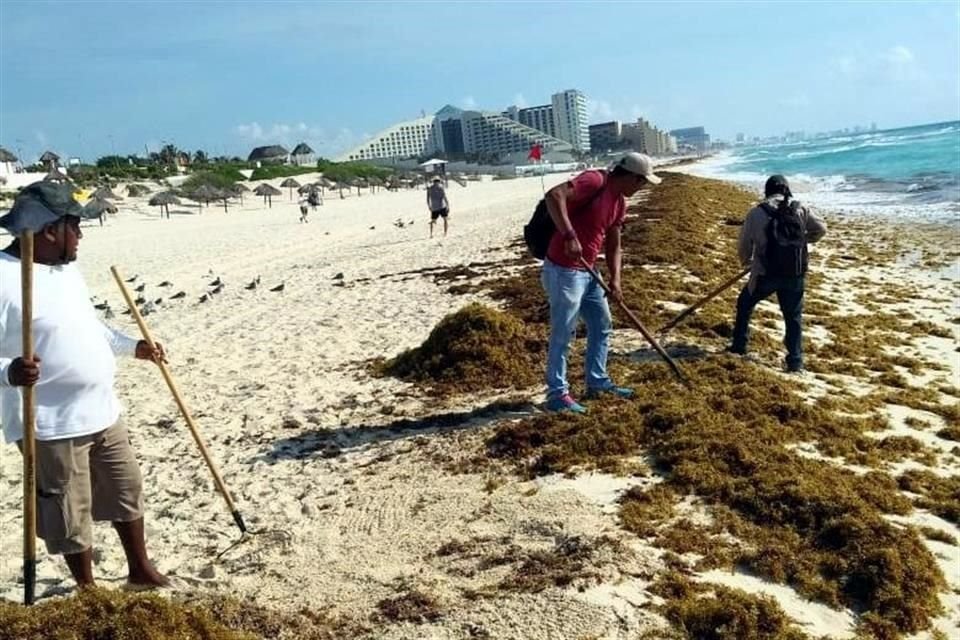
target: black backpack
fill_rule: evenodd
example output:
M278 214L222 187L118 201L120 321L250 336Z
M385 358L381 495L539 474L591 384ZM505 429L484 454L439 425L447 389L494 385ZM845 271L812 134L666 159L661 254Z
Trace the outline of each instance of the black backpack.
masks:
M552 237L556 230L555 224L550 216L544 197L538 203L529 222L524 227L523 232L524 240L531 255L536 258L541 260L545 259ZM603 184L593 195L578 207L575 211L579 211L589 208L595 200L603 191L606 185L607 173L603 171ZM568 215L574 212L568 210Z
M792 200L785 207L786 201L779 207L775 207L766 201L760 205L770 217L765 229L767 239L764 260L766 274L773 277L801 277L806 274L808 267L808 251L805 225L800 213L800 203Z

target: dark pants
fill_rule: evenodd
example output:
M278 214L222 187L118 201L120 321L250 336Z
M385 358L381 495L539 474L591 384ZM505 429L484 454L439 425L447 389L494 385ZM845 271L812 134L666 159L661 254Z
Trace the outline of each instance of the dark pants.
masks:
M759 276L752 294L749 290L749 286L744 287L737 300L737 311L733 335L733 341L730 350L737 353L746 353L749 334L749 322L754 309L758 303L775 293L785 322L785 331L784 344L787 350L786 364L788 370L799 370L803 366L802 343L802 313L804 290L804 277L777 277Z

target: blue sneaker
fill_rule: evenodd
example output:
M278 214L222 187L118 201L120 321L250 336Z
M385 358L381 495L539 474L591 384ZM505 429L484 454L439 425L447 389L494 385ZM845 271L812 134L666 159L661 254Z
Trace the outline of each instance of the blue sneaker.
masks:
M636 395L633 389L625 387L611 386L611 387L595 389L589 389L584 396L588 399L597 399L603 395L608 394L621 398L627 399L632 398Z
M568 393L562 395L549 398L546 403L546 410L554 412L563 412L567 411L579 414L586 414L587 408L580 404Z

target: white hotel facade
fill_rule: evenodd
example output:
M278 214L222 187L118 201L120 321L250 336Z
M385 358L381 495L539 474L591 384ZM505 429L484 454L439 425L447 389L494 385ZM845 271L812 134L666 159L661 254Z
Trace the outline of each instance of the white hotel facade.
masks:
M545 152L589 151L589 134L585 96L577 90L568 90L552 95L551 104L525 108L510 107L502 113L472 110L461 110L448 105L435 114L396 124L379 133L371 139L338 157L339 161L393 159L420 157L437 153L508 156L526 153L534 145L540 145Z

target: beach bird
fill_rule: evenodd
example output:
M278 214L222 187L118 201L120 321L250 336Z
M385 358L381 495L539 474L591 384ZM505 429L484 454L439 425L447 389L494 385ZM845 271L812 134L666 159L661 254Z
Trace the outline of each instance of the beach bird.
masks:
M154 306L155 305L161 305L163 301L163 299L162 298L158 298L153 301Z
M179 292L173 295L170 299L181 299L186 297L186 293L183 291L179 291Z
M286 284L282 283L281 284L274 287L269 290L272 292L281 292L285 289L285 285Z
M216 287L221 285L222 283L220 277L217 277L213 282L209 283L208 287Z
M94 305L95 310L105 311L109 309L109 303L107 302L102 302L104 303L99 303Z
M224 286L222 283L218 285L215 288L210 291L210 295L218 294L219 293L223 290Z
M126 281L127 283L131 283L137 280L138 276L139 275L135 275L130 278L126 279Z
M147 284L143 283L133 289L137 292L142 293L145 289L146 285Z
M172 286L172 283L170 281L166 281L166 280L157 285L159 287L168 287Z
M146 299L141 295L136 298L135 302L137 305L141 305L145 303Z
M338 272L333 278L335 280L342 280L344 279L344 275L342 272Z
M210 299L208 294L204 294L199 298L198 302L201 303L203 303Z
M259 283L259 275L258 278L252 281L248 284L245 287L246 290L255 290Z

